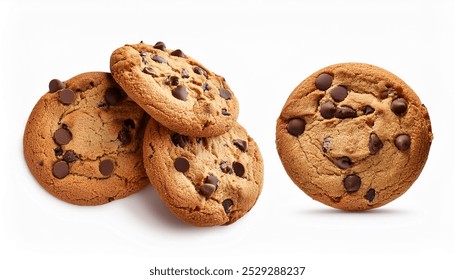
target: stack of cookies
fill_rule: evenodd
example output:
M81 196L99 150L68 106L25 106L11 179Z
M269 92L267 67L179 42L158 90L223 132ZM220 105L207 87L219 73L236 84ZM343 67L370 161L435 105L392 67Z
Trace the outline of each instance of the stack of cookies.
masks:
M24 135L24 155L32 174L45 189L58 198L77 205L98 205L122 198L138 191L150 182L163 201L178 218L193 225L200 226L227 225L237 221L253 207L262 189L263 179L263 162L258 146L237 121L238 111L238 101L223 77L217 75L181 51L167 49L164 43L159 42L152 46L142 43L127 45L114 51L111 57L110 66L112 74L95 72L81 74L66 81L52 80L49 84L49 91L38 101L29 118Z

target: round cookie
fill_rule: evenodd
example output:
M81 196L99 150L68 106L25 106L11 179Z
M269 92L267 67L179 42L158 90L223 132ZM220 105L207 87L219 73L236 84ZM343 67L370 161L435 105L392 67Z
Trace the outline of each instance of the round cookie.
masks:
M276 134L276 145L281 160L286 171L296 185L312 198L332 207L352 211L365 210L382 206L402 195L418 177L425 164L433 137L428 112L412 89L394 74L375 66L358 63L346 63L334 65L321 69L303 81L290 95L277 121Z
M232 224L248 212L255 204L262 189L263 179L263 161L258 146L242 127L236 123L231 130L220 136L207 138L194 138L175 133L151 119L146 129L144 137L144 163L147 173L152 184L161 198L172 212L180 219L195 226L208 226Z
M170 50L160 41L153 46L142 43L133 45L126 45L114 51L110 60L111 71L115 79L132 99L136 102L157 121L174 131L194 137L203 137L216 136L222 134L231 128L236 121L238 114L238 101L223 77L217 75L206 68L180 50Z
M142 160L142 141L143 133L148 117L146 113L128 97L115 82L109 73L93 72L78 75L64 82L54 79L49 84L49 91L38 101L30 115L26 126L23 140L25 160L34 177L49 193L62 200L79 205L98 205L122 198L138 191L148 183Z

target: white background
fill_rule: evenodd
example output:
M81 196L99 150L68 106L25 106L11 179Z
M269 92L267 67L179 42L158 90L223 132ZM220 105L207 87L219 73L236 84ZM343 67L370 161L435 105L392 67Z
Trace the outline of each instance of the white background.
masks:
M147 274L152 267L190 267L231 268L241 271L241 266L307 266L303 277L287 276L281 279L412 279L454 279L455 245L455 206L454 91L455 39L454 1L198 1L7 1L0 0L0 173L0 279L157 279ZM127 43L142 41L152 44L161 39L170 49L180 48L215 72L224 75L240 101L240 121L259 144L265 161L265 182L262 195L250 213L236 223L227 227L197 228L184 224L171 215L150 186L130 197L98 207L78 207L57 200L42 189L28 171L22 154L22 136L27 117L40 96L45 93L52 78L67 79L85 71L109 71L109 58L112 51ZM309 198L293 184L284 171L275 149L275 122L289 94L299 82L315 71L330 64L350 61L367 62L390 70L407 82L418 94L429 110L435 137L425 169L414 185L404 196L380 209L362 213L347 213L331 209Z

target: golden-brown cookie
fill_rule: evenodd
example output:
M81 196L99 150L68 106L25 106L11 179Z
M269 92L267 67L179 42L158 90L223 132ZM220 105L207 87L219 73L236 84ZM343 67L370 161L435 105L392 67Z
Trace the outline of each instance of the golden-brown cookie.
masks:
M358 63L346 63L334 65L321 69L303 81L290 95L277 121L276 134L277 149L282 162L289 176L304 192L314 199L333 207L349 211L365 210L382 206L403 194L418 177L425 164L433 137L428 112L412 89L394 74L375 66Z
M23 141L25 159L30 170L39 183L50 193L60 199L78 205L98 205L122 198L138 191L148 183L142 160L142 137L148 115L128 97L115 82L109 73L91 72L78 75L64 82L54 79L49 83L49 91L38 101L30 115L26 126Z
M142 43L131 45L126 45L114 51L111 56L110 67L115 80L119 83L129 96L156 120L172 130L182 134L197 137L208 137L222 134L233 126L238 116L238 101L223 77L217 75L206 68L180 50L169 50L161 41L152 46Z

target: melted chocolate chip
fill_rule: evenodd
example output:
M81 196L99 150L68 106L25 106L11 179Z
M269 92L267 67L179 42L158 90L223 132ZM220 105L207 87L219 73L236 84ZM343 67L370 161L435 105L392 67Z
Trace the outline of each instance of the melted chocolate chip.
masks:
M409 149L411 144L411 140L409 135L405 134L400 134L402 135L399 135L395 138L394 143L398 150L403 151L405 151Z
M211 184L215 186L216 187L218 186L218 182L219 182L217 177L213 175L209 175L205 178L204 183L206 183Z
M188 137L177 133L176 133L172 135L172 141L175 146L179 146L183 148L185 147L189 140L188 141Z
M232 200L231 199L227 199L222 202L222 205L224 209L225 213L229 214L231 212L231 208L233 205L234 204Z
M60 145L64 145L68 144L71 140L72 139L72 135L70 131L66 128L62 127L55 131L53 137L55 142Z
M52 93L64 88L65 88L65 84L61 81L57 79L54 79L49 82L49 92L51 92Z
M185 86L180 86L182 85L178 86L171 91L173 96L178 99L184 101L188 100L187 99L187 96L188 94Z
M241 163L237 162L233 162L232 166L235 174L240 177L242 177L243 176L245 172L245 168L244 167Z
M79 158L78 157L74 151L72 150L68 150L68 152L67 150L63 156L63 160L67 162L68 163L70 163L75 161Z
M347 176L346 176L344 180L343 181L344 187L346 190L346 191L350 193L355 192L359 190L361 185L361 180L359 176L355 174L351 174Z
M120 89L116 88L108 88L105 93L104 98L107 104L112 105L116 105L121 101L122 97L122 92Z
M62 104L67 105L71 104L74 100L75 99L75 95L73 91L70 89L64 89L59 92L59 100Z
M332 84L333 78L330 74L324 73L322 73L316 78L315 83L317 89L324 91L330 88Z
M375 111L373 107L372 109L372 107L368 105L364 107L363 110L364 114L367 115L371 114Z
M302 134L305 130L306 123L304 119L298 118L294 118L290 120L289 121L286 128L287 128L288 133L294 136L298 136Z
M320 113L322 117L326 119L330 119L333 118L337 109L334 104L330 101L327 101L320 106Z
M52 172L55 178L61 179L65 177L69 174L69 166L67 162L63 161L59 161L55 163L54 163Z
M177 49L170 53L170 55L184 58L187 56L179 49Z
M232 114L228 112L226 108L222 108L221 113L223 113L221 114L225 116L229 116Z
M139 53L141 57L143 57L147 56L148 52L144 51L140 51Z
M181 73L181 77L184 78L189 78L190 77L187 70L186 69L182 69Z
M193 69L194 73L201 75L205 75L203 76L207 77L207 72L205 70L198 66L195 66Z
M246 152L247 148L247 142L243 140L239 139L235 139L234 141L233 139L233 144L239 149L240 149L241 152Z
M126 119L125 121L124 119L123 125L127 128L131 129L135 129L135 124L134 120L130 119Z
M190 166L189 162L186 158L182 157L178 157L174 162L174 166L176 170L183 173L184 172L188 171Z
M199 187L199 193L204 196L206 197L210 197L215 191L216 190L216 186L212 184L206 183L203 184L203 185Z
M177 86L179 83L179 78L175 76L167 76L166 81L165 79L165 83L166 85Z
M202 89L204 91L209 91L211 88L210 84L209 86L206 82L204 84L203 82Z
M336 102L340 102L342 101L347 97L348 93L347 88L343 86L338 86L332 89L330 94L334 101L335 100Z
M372 202L374 200L376 193L377 192L373 189L369 189L365 195L364 194L364 198L368 200L370 202Z
M167 61L162 57L158 55L153 55L152 60L158 63L166 63Z
M382 141L380 139L375 133L371 133L368 145L370 153L370 155L374 155L378 153L381 148L382 150L383 145Z
M227 100L231 99L231 92L229 90L222 88L223 89L219 89L220 96L225 99Z
M350 158L345 156L344 156L340 158L336 158L332 160L335 165L341 169L346 169L351 168L353 164Z
M153 68L151 67L144 67L142 72L146 74L153 75L155 75L155 72Z
M57 156L61 156L63 153L63 151L61 147L56 147L54 150L55 155Z
M398 98L393 100L390 107L392 111L393 112L397 115L399 116L405 114L405 113L407 109L408 105L407 101L403 98Z
M333 137L328 136L324 138L322 145L322 149L324 153L326 153L331 149L330 146L332 138Z
M220 168L224 173L231 174L233 173L232 169L229 165L228 162L224 161L220 163Z
M158 41L153 47L156 49L161 49L159 50L165 51L166 48L165 43L164 43L160 41Z
M114 162L110 159L104 159L106 160L102 160L99 165L99 170L103 176L110 176L112 173L114 169Z
M353 118L357 117L357 112L352 108L348 106L339 106L341 107L337 107L335 113L335 117L342 119L349 118Z
M124 127L119 131L117 139L120 141L123 146L127 145L132 142L130 141L132 140L130 132L127 128Z

